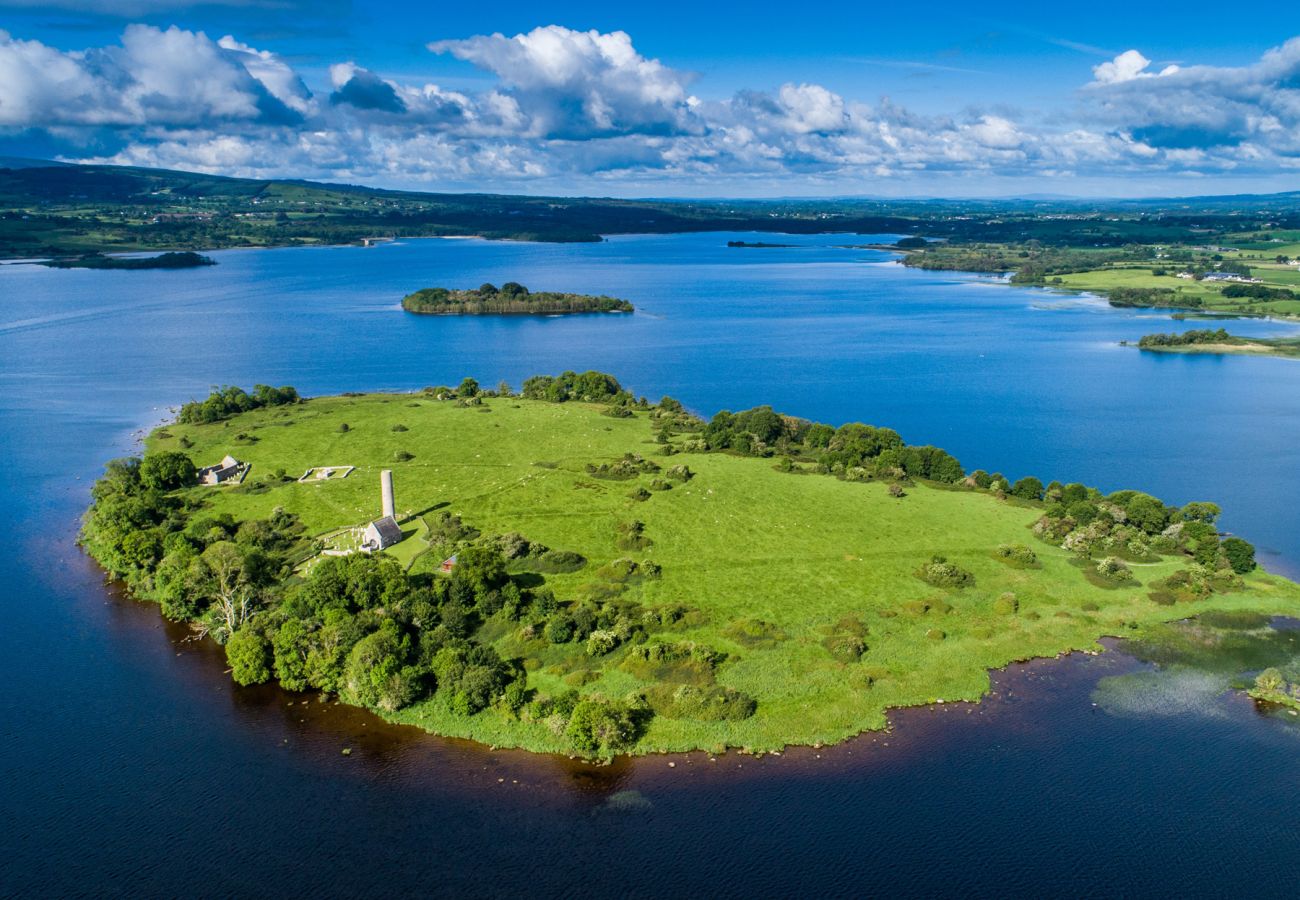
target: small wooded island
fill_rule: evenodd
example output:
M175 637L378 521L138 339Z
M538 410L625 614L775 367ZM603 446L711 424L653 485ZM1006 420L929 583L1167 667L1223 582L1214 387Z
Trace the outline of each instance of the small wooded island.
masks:
M1152 352L1204 354L1228 354L1300 358L1300 338L1244 338L1230 334L1225 328L1188 330L1184 332L1148 334L1142 337L1137 344L1139 349Z
M378 394L301 399L292 388L221 389L148 436L144 457L113 461L94 487L81 538L87 551L140 598L224 645L233 678L243 685L276 679L286 690L321 692L433 732L492 744L591 757L698 749L762 751L839 740L885 725L889 708L979 698L989 690L989 668L1096 646L1100 636L1132 634L1212 610L1296 615L1300 586L1256 568L1251 544L1219 533L1212 502L1172 507L1147 494L969 471L938 447L909 445L890 429L854 423L836 427L779 414L767 406L700 420L672 399L638 400L608 374L568 372L484 391L474 380L406 395Z
M42 262L43 265L54 268L78 268L115 270L183 269L217 265L216 261L210 257L189 251L183 252L167 252L151 257L127 257L109 256L97 253L76 257L51 259Z
M608 312L634 312L634 307L630 302L612 297L553 292L532 292L526 287L515 282L508 282L499 288L487 282L476 289L458 290L439 287L421 289L403 298L402 308L411 313L440 315L557 315Z

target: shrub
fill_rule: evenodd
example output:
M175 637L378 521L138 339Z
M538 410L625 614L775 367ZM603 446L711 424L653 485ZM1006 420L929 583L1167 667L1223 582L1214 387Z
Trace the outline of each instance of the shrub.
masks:
M645 525L640 520L619 524L617 531L616 546L623 550L644 550L651 546L653 541L644 534Z
M723 630L724 636L741 645L753 649L771 649L778 643L787 639L786 633L775 624L758 619L744 618L729 623Z
M1129 580L1132 576L1131 571L1125 562L1116 557L1108 556L1099 561L1096 565L1094 570L1098 576L1111 583L1119 583Z
M564 732L574 750L585 756L606 758L631 747L638 737L638 728L631 709L625 704L594 697L578 702L574 705Z
M1257 676L1254 683L1256 690L1265 694L1274 694L1279 692L1287 685L1279 669L1270 667L1263 670Z
M391 427L391 431L397 433L406 432L409 430L408 427L402 424L395 424Z
M346 423L340 423L338 427L336 428L336 432L341 433L346 433L350 431L350 426Z
M1011 487L1010 493L1018 498L1030 500L1039 500L1043 497L1044 489L1042 481L1035 477L1030 476L1020 479Z
M935 641L941 641L946 639L946 633L940 629L934 628L926 630L926 638Z
M672 684L663 684L652 687L647 693L647 698L654 712L667 718L707 721L738 721L752 717L756 708L756 701L748 695L737 690L716 685Z
M901 484L894 482L889 485L888 490L889 495L894 498L900 499L906 496L906 494Z
M694 473L684 463L672 466L666 470L665 476L669 479L685 483L694 477Z
M947 561L944 557L935 556L915 573L918 578L933 586L959 589L971 586L975 580L973 574Z
M1256 568L1255 549L1253 545L1243 539L1235 537L1229 537L1223 541L1221 547L1233 571L1238 574L1246 574Z
M1000 615L1013 615L1018 611L1019 607L1018 599L1013 592L1005 592L995 599L993 606L993 611Z
M1002 544L995 550L995 557L1001 561L1015 568L1028 568L1036 566L1038 562L1036 555L1032 549L1024 545L1018 544Z
M546 639L553 644L563 644L572 640L574 632L574 624L571 618L565 614L557 614L547 621L543 632Z
M857 662L867 650L867 645L862 638L850 633L837 633L827 638L823 643L826 648L837 661L848 663Z
M652 495L645 487L638 487L629 493L629 498L635 501L642 502L649 500Z
M587 636L586 649L587 654L593 656L602 656L614 650L620 642L619 636L615 631L606 629L596 629Z
M397 450L393 456L395 462L404 462L409 461L415 458L413 454L404 450Z

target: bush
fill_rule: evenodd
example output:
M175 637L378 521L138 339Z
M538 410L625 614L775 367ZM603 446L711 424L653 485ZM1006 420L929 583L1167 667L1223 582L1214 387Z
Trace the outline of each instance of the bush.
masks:
M573 708L564 732L574 750L583 756L607 758L634 745L638 735L638 728L630 708L625 704L594 697L577 702Z
M1032 549L1024 545L1018 544L1002 544L995 550L995 557L1001 561L1016 568L1028 568L1036 566L1038 562L1036 555Z
M746 618L733 621L723 629L723 635L732 641L752 649L771 649L778 643L787 639L786 633L775 624L757 619Z
M1221 547L1233 571L1238 574L1245 574L1255 569L1257 564L1255 558L1255 547L1243 539L1235 537L1229 537L1223 541Z
M1045 489L1040 479L1030 476L1015 481L1010 491L1012 495L1022 499L1031 500L1041 500Z
M644 535L644 523L636 521L619 524L617 531L616 546L623 550L644 550L651 546L653 542L650 538Z
M825 640L824 645L836 660L847 663L857 662L867 650L867 645L862 638L850 633L836 633Z
M1097 563L1094 570L1098 576L1111 583L1119 583L1129 580L1133 575L1125 562L1116 557L1110 556L1104 558Z
M674 719L690 719L702 721L738 721L751 717L756 709L756 701L748 695L737 690L716 685L703 686L690 684L661 684L653 687L646 694L655 714Z
M1019 603L1017 598L1014 593L1009 592L1005 592L995 599L993 606L993 611L1000 615L1013 615L1019 610Z
M915 573L918 578L933 586L960 589L973 585L975 579L972 573L946 561L945 557L935 556Z
M587 655L600 656L607 654L616 648L620 642L618 634L612 630L598 629L588 635L586 646Z
M544 630L544 636L551 644L563 644L568 642L573 638L574 624L571 618L565 614L557 614L547 621Z

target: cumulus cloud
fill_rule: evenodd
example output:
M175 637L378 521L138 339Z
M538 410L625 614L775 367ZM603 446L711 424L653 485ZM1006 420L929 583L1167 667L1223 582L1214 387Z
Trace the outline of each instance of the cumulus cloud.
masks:
M532 115L533 133L544 138L578 138L624 134L671 134L698 131L691 114L698 101L686 92L691 77L638 54L626 32L581 32L553 25L510 37L501 34L432 42L428 49L467 61L500 77L504 90Z
M343 63L331 67L330 73L335 89L329 98L333 104L344 104L363 110L374 110L391 113L402 113L407 111L406 104L399 98L395 87L375 74L352 63Z
M217 44L201 32L133 24L125 29L120 45L83 51L60 51L35 41L21 41L0 30L0 125L34 127L87 126L190 126L217 121L239 120L281 123L300 121L310 108L310 95L296 74L271 54L260 52L228 38Z
M1170 173L1274 172L1300 165L1300 38L1270 51L1252 65L1232 68L1197 65L1154 67L1137 49L1095 66L1072 115L1048 121L1018 112L969 110L947 115L920 115L886 99L865 103L815 83L795 82L704 101L691 94L694 76L641 53L627 34L544 27L509 37L497 34L430 43L430 51L451 56L490 74L495 82L478 90L454 91L424 79L389 76L352 61L336 63L315 95L289 61L228 35L214 41L201 32L130 25L114 45L71 52L0 32L0 136L36 129L68 145L66 157L257 176L291 176L389 183L504 188L545 180L566 190L617 182L661 185L669 179L715 187L748 179L786 185L793 180L850 192L884 180L938 175L1044 177Z
M1131 49L1116 56L1113 60L1099 64L1093 68L1094 78L1098 84L1114 84L1141 78L1159 77L1171 75L1179 71L1179 66L1170 64L1158 73L1146 71L1152 62L1138 51Z
M1247 162L1272 157L1291 157L1300 152L1300 37L1265 53L1257 63L1242 67L1190 66L1168 66L1157 74L1146 71L1150 63L1138 51L1130 51L1095 69L1096 80L1085 93L1097 119L1154 148L1183 151L1171 158L1178 163L1205 162L1209 156L1196 157L1185 151L1214 151L1221 148L1233 148L1235 161Z

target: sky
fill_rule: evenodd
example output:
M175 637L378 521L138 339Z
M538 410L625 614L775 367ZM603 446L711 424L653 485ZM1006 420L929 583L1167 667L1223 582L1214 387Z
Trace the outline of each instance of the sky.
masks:
M1300 17L1289 4L1255 4L1238 16L1223 2L956 3L890 4L828 0L818 3L594 2L364 3L341 0L0 0L0 155L173 168L250 177L290 177L422 190L664 197L803 197L1174 196L1300 190Z

